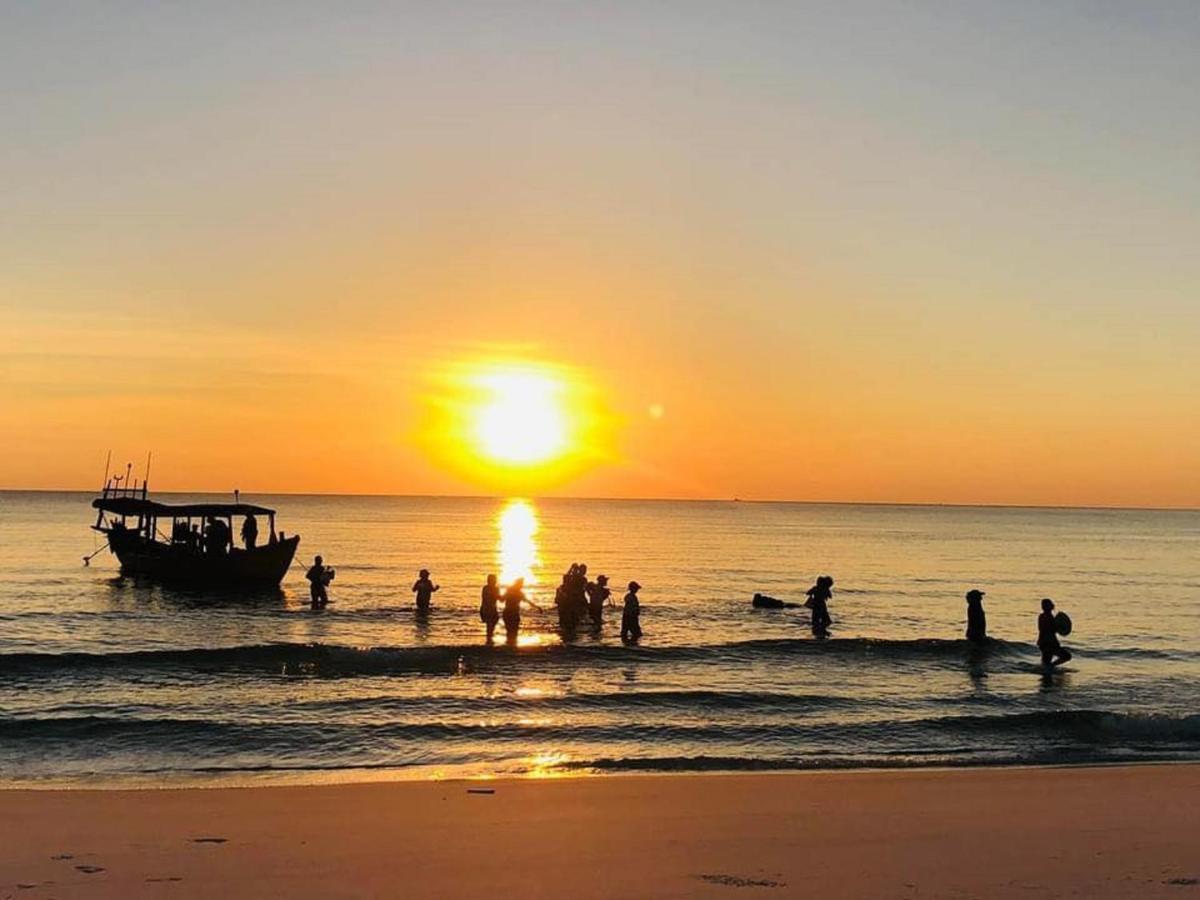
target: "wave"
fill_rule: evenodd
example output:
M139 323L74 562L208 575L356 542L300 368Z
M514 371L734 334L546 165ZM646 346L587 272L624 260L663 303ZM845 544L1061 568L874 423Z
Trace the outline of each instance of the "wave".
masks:
M0 741L80 740L94 750L93 740L130 740L161 748L165 743L193 748L198 741L232 751L266 747L317 748L341 745L364 749L407 742L502 741L533 745L548 739L587 744L692 745L733 745L804 749L813 757L854 748L917 755L983 751L995 747L1055 749L1089 747L1106 749L1168 747L1200 751L1200 714L1177 716L1086 710L1060 710L1009 714L943 716L908 720L884 718L848 723L782 721L770 723L642 722L588 723L584 722L470 721L339 723L317 720L216 720L200 718L91 715L0 719Z
M579 663L682 661L749 661L762 658L832 655L885 660L949 660L959 662L998 657L1037 654L1032 643L996 641L981 649L961 640L886 640L863 638L818 640L795 638L747 640L722 644L656 647L646 646L549 644L531 647L485 646L477 644L424 647L360 647L315 643L268 643L225 647L52 653L28 652L0 654L0 675L93 669L104 670L174 669L198 671L269 671L281 674L336 676L412 673L449 674L497 666L526 665L567 660Z

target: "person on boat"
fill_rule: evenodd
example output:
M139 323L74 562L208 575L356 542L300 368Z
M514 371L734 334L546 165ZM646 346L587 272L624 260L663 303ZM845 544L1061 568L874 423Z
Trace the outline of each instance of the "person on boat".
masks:
M503 611L502 616L506 631L506 638L509 644L515 643L519 632L521 617L521 605L529 603L523 591L524 583L524 578L517 578L505 591L503 597Z
M205 545L207 553L211 555L224 555L227 551L230 541L229 529L223 521L211 516L208 520Z
M311 605L314 610L324 608L328 603L327 587L330 580L330 571L324 566L322 557L318 554L314 559L314 565L306 572L306 577L310 584Z
M258 535L258 524L255 515L247 515L244 519L241 531L241 535L246 549L251 550L255 549Z
M203 545L203 539L200 530L199 524L192 524L188 539L188 547L195 553L199 553Z
M811 627L813 635L817 637L828 637L832 620L828 610L828 603L832 596L833 578L826 575L818 577L815 585L806 592L808 598L805 604L811 611Z
M982 603L985 593L977 589L972 589L966 593L967 615L966 640L975 644L984 644L988 642L986 616Z
M626 642L636 642L643 634L640 624L640 602L637 595L641 587L637 581L630 581L628 585L628 593L625 595L621 629L621 641Z
M487 631L487 643L492 643L496 625L500 618L498 604L501 598L501 594L498 584L498 580L496 574L489 574L481 592L480 619L485 623Z
M594 626L599 627L601 623L604 605L611 595L611 591L608 585L608 577L602 574L597 576L596 582L588 584L588 592L589 604L588 608L590 617Z
M1042 664L1050 670L1069 661L1072 657L1072 653L1061 645L1058 635L1058 627L1054 613L1055 605L1051 599L1047 598L1041 601L1042 612L1038 615L1038 634L1037 645L1041 652Z
M429 612L433 593L440 591L440 586L433 583L430 579L430 572L426 569L421 569L417 581L412 585L412 590L416 595L416 607L418 612Z

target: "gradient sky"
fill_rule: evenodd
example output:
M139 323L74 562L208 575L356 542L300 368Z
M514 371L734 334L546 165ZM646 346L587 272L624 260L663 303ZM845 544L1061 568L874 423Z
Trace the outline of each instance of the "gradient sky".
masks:
M0 3L0 487L95 488L108 448L122 461L155 451L155 488L394 493L506 493L503 476L463 475L422 434L438 372L481 356L537 360L575 373L604 417L604 458L534 488L552 494L1108 505L1200 506L1200 5L1193 3L497 3L257 4Z

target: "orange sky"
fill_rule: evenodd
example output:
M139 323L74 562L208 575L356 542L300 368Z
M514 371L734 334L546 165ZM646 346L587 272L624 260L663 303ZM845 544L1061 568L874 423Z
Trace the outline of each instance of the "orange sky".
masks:
M1199 506L1200 272L1195 104L1197 16L1011 9L863 6L854 14L764 4L746 15L719 6L592 10L514 5L500 16L431 9L272 17L250 9L197 18L186 10L143 11L139 16L23 9L0 39L0 98L22 127L5 138L0 219L0 488L97 488L106 452L139 462L152 449L156 489L402 493L494 493L1072 505ZM570 463L534 473L463 465L463 449L429 434L445 372L495 359L540 363L566 374L586 422Z

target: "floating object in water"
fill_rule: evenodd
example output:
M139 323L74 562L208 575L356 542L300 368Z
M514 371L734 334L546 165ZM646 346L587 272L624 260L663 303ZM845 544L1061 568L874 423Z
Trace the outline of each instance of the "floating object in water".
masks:
M797 608L798 604L786 602L770 596L759 593L754 593L752 600L752 607L762 609L774 609Z
M1072 630L1072 622L1069 616L1064 612L1055 613L1054 619L1055 631L1062 636L1069 636Z

